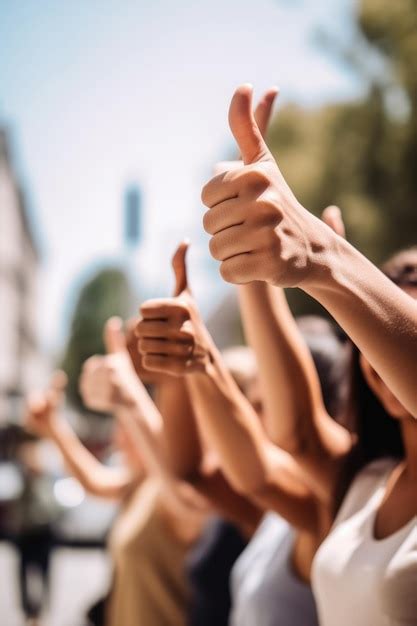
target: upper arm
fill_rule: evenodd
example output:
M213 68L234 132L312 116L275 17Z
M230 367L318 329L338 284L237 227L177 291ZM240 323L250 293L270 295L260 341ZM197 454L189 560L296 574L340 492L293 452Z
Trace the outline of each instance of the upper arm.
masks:
M208 499L222 516L238 526L243 531L246 536L250 537L255 531L263 515L263 510L258 506L249 498L233 489L221 470L219 468L215 468L210 471L199 471L191 478L191 482L198 491Z
M77 477L86 491L95 496L108 499L120 500L124 498L126 494L130 489L133 483L135 483L141 478L135 476L126 468L107 467L99 463L94 472L83 477Z
M265 510L274 511L285 519L294 527L305 531L315 533L319 531L321 516L321 502L306 481L303 471L291 455L271 443L266 443L263 452L265 458L264 463L266 470L263 479L248 486L249 490L245 488L245 493L251 497L252 501Z

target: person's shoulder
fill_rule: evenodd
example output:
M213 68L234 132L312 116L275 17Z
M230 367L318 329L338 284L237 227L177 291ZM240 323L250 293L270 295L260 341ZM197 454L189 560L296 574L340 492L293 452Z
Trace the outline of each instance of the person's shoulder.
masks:
M371 478L377 478L381 477L393 469L399 463L398 459L395 459L391 457L382 457L384 458L377 459L371 462L364 466L362 470L359 472L358 477Z
M391 560L386 570L381 587L381 598L384 611L390 618L398 620L403 620L407 623L413 624L417 624L417 517L415 517L411 526L410 531L405 538L402 544Z
M345 496L335 521L336 525L348 518L354 513L365 507L377 489L385 483L390 473L398 462L391 458L383 458L371 462L364 467L354 476Z
M388 457L383 457L385 458L378 459L369 463L360 470L353 479L351 487L353 491L365 493L372 491L380 484L384 483L394 468L398 463L398 461Z

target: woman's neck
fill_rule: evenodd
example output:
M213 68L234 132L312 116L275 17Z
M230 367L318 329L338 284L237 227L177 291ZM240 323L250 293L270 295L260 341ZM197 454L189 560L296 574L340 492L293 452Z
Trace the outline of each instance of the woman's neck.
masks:
M408 418L401 421L401 428L405 451L406 472L412 480L417 480L417 420L412 418Z

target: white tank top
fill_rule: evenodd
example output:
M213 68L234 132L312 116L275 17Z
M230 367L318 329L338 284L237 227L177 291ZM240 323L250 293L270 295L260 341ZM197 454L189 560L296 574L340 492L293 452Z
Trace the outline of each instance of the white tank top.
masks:
M284 520L274 513L268 513L246 548L237 560L233 568L231 576L232 610L229 619L229 626L318 626L318 622L313 594L310 586L299 579L293 571L291 560L294 542L294 532Z
M376 514L385 493L386 483L397 462L391 459L381 459L370 464L362 470L354 480L345 498L331 531L318 550L313 562L312 581L321 626L417 626L417 517L412 518L404 527L382 540L374 539L374 527Z

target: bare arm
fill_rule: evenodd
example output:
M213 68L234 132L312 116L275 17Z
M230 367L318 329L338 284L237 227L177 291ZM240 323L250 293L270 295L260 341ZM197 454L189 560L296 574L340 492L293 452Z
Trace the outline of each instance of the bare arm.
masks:
M209 209L204 217L204 228L211 234L210 249L213 256L221 262L220 270L226 281L239 284L260 280L277 286L300 287L324 305L346 331L377 372L413 416L417 417L416 363L417 343L417 304L382 275L377 268L300 204L287 184L264 140L252 113L252 87L244 84L235 91L229 110L229 124L242 155L245 166L236 172L228 172L215 177L202 190L203 201Z
M376 371L415 418L417 415L417 302L388 279L367 259L347 242L339 238L337 244L326 254L324 271L327 279L306 282L302 288L321 303L335 318L348 334Z
M202 321L185 282L183 291L175 298L151 301L141 307L143 318L138 324L139 348L144 357L144 366L149 369L173 375L187 375L187 383L201 432L212 448L218 453L222 470L233 489L252 499L260 508L276 510L296 526L314 531L317 526L317 502L315 497L302 479L300 470L290 455L272 444L266 436L257 416L227 370Z
M289 452L296 452L305 447L305 441L310 441L315 429L315 416L326 416L317 373L310 353L298 329L287 302L283 290L269 285L263 282L254 282L239 287L240 308L246 337L248 342L255 351L259 368L259 373L266 416L266 426L271 439L278 445Z
M54 442L62 454L64 461L69 471L82 485L87 491L97 496L114 499L122 498L135 480L139 479L124 468L113 468L107 467L100 463L89 450L85 447L68 422L59 415L58 406L62 396L62 385L58 386L53 380L50 388L47 392L28 398L26 414L26 427L39 435L48 438Z
M164 428L164 438L169 465L174 475L180 478L188 479L198 473L203 461L203 453L194 413L187 388L184 380L169 375L166 380L157 386L156 391L155 401L162 416Z
M214 449L218 452L222 468L232 487L238 492L243 494L264 510L274 510L295 526L310 531L316 531L318 522L318 508L316 499L304 481L302 473L296 463L290 455L270 442L264 433L258 417L219 359L215 358L205 373L193 373L186 377L201 426Z
M66 420L57 420L50 431L50 438L58 447L69 471L89 493L99 497L119 500L123 498L131 487L133 483L138 481L139 477L135 476L126 468L121 467L117 468L107 467L98 461L90 451L85 447Z
M264 282L254 282L239 287L241 310L246 335L256 354L260 372L260 379L264 394L267 427L273 441L292 454L313 480L319 494L332 492L342 465L353 444L351 436L328 415L324 405L318 375L311 355L290 311L283 289ZM339 208L332 206L324 210L322 219L336 232L344 236L344 227Z

